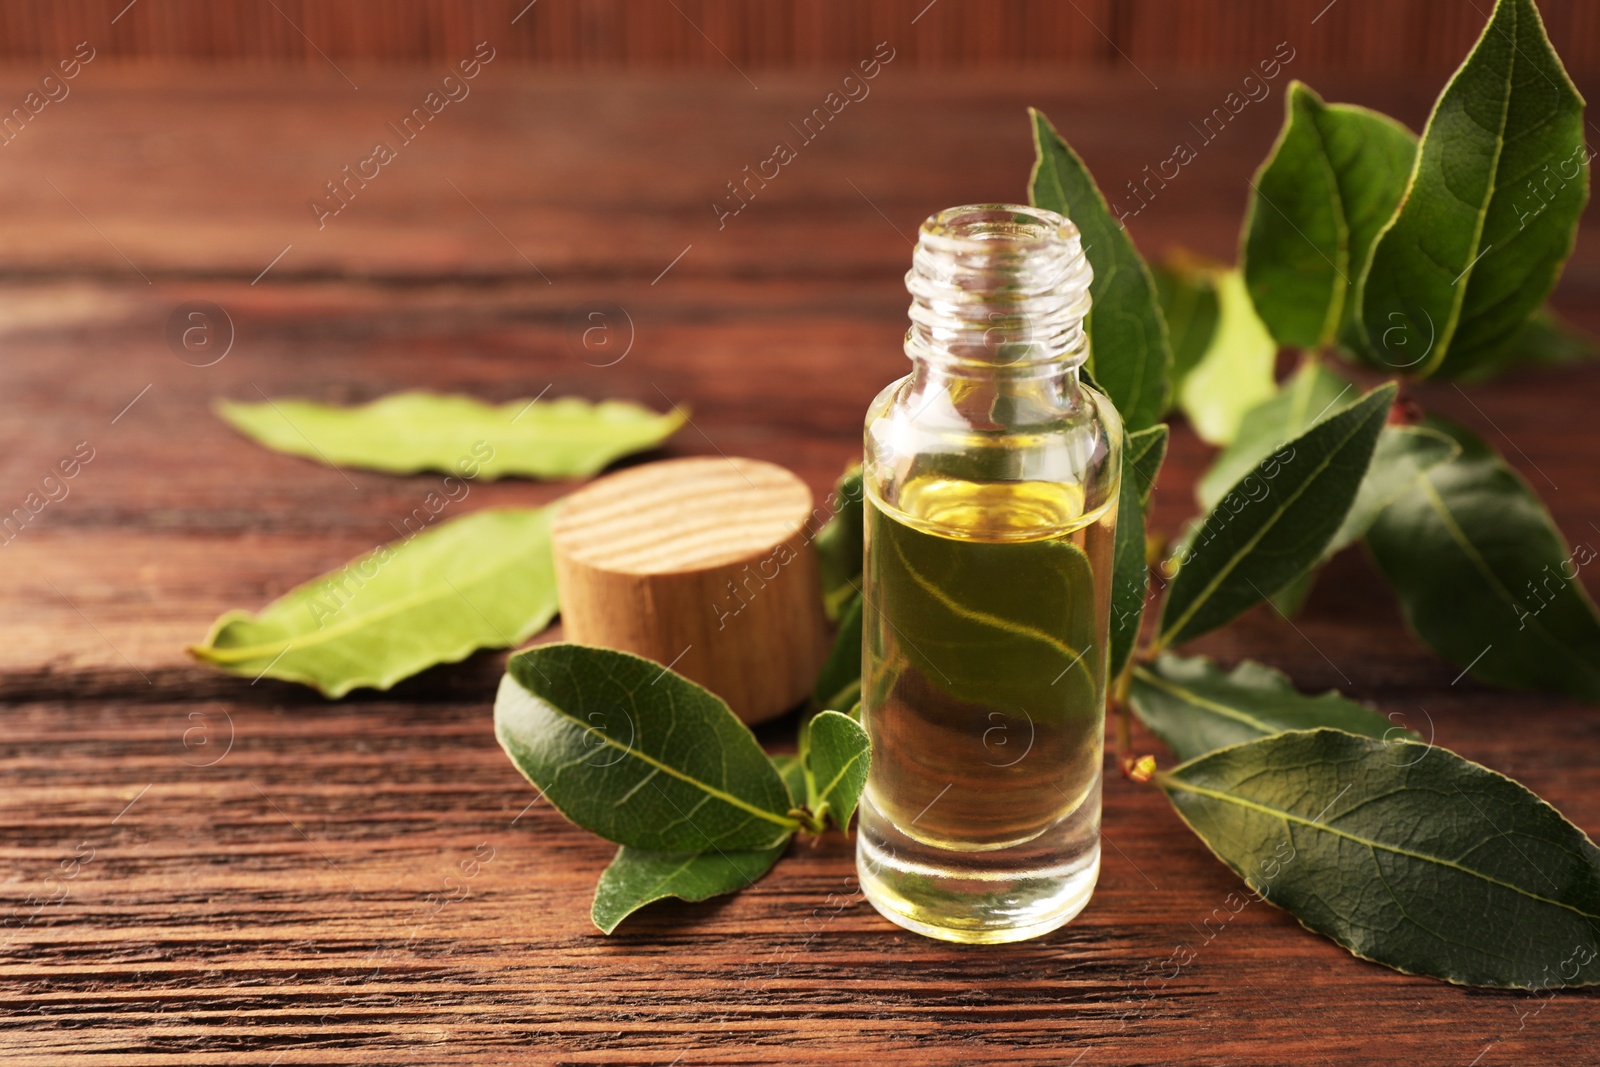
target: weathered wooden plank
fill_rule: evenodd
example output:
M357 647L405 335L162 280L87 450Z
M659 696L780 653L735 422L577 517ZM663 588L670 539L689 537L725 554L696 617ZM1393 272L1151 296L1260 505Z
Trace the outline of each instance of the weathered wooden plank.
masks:
M849 845L836 838L801 846L756 888L716 905L657 905L607 940L587 925L587 892L611 851L540 804L493 743L485 700L465 704L207 705L197 721L194 704L32 704L8 708L0 846L15 894L65 892L65 899L5 933L0 1028L12 1063L140 1051L192 1063L228 1054L296 1062L436 1061L522 1054L537 1062L769 1062L778 1057L818 1062L901 1051L931 1063L1067 1062L1085 1047L1102 1063L1168 1062L1205 1047L1207 1063L1365 1062L1376 1039L1404 1063L1465 1063L1493 1041L1497 1057L1581 1063L1598 1021L1591 996L1473 992L1407 978L1356 960L1259 903L1241 908L1235 880L1180 826L1155 791L1114 778L1107 783L1107 861L1094 905L1066 931L1037 943L978 951L905 936L876 917L855 891ZM1519 775L1582 822L1600 820L1600 774L1583 753L1600 739L1600 723L1551 702L1521 701L1518 733L1507 735L1496 704L1473 694L1431 707L1443 742ZM1180 944L1196 953L1185 967L1165 963ZM71 878L60 864L76 850L82 859Z

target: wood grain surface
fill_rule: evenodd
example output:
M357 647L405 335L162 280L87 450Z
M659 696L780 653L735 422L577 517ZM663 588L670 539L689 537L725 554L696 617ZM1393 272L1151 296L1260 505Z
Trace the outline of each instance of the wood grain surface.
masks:
M832 75L778 77L755 91L735 78L578 79L493 67L320 230L307 203L430 89L434 75L376 75L355 92L336 75L123 69L97 60L0 155L0 516L7 514L83 443L94 457L0 547L0 1054L10 1064L608 1063L1207 1064L1593 1065L1600 1024L1596 995L1469 991L1363 964L1268 906L1236 908L1238 884L1147 787L1107 778L1105 867L1094 902L1068 927L1034 943L978 949L920 940L881 921L857 893L848 843L803 844L750 892L704 905L657 904L605 939L588 923L589 892L612 850L542 804L494 743L490 704L505 653L490 653L334 704L290 685L208 673L181 653L221 611L264 601L390 537L437 481L334 470L250 445L208 411L216 397L362 400L405 387L441 387L499 401L539 392L688 406L694 418L658 455L745 455L789 466L820 496L859 450L861 417L873 393L901 372L909 234L941 206L1022 196L1030 155L1024 105L1040 104L1079 148L1112 198L1231 88L1234 78L1037 75L926 78L889 65L868 100L847 110L720 230L711 203L829 90ZM1589 830L1600 829L1600 709L1478 686L1409 637L1372 567L1355 551L1337 559L1293 625L1262 609L1194 646L1229 663L1248 655L1288 671L1304 689L1337 686L1461 753L1520 779ZM1600 539L1598 366L1517 374L1469 393L1430 382L1415 397L1485 433L1541 491L1570 540ZM1129 224L1141 246L1231 257L1249 174L1272 142L1285 75ZM1209 453L1180 425L1156 498L1155 529L1176 531ZM1317 81L1325 96L1384 107L1417 127L1438 84ZM1600 329L1600 238L1589 225L1560 289L1561 307ZM445 511L552 501L574 486L510 481L480 485ZM573 331L596 308L633 342L622 362L597 367ZM198 301L209 309L210 349L181 344ZM0 95L21 99L37 73L0 74ZM770 746L792 745L793 718L760 728Z

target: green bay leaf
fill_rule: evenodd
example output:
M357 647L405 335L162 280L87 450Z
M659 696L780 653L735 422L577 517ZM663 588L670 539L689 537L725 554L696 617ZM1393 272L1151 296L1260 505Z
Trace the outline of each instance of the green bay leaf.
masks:
M592 922L609 936L626 917L652 902L670 897L694 903L750 887L780 859L788 846L787 840L769 849L678 853L647 851L623 846L603 873L597 885L591 911Z
M1277 734L1203 755L1155 779L1186 823L1254 892L1360 957L1400 970L1461 984L1529 989L1600 984L1600 850L1560 813L1515 781L1438 747L1418 742L1382 741L1329 728Z
M796 753L780 753L769 756L788 790L792 808L803 808L807 801L804 767L800 755Z
M815 682L812 697L817 708L837 711L847 710L860 699L862 662L862 598L857 594L847 604L840 619L834 641Z
M1414 486L1423 473L1460 455L1462 449L1450 436L1435 428L1420 426L1386 426L1380 434L1368 472L1343 522L1323 554L1322 561L1363 537L1382 511Z
M1142 429L1157 422L1166 409L1172 357L1151 274L1119 220L1114 216L1085 165L1040 111L1030 109L1037 158L1029 182L1030 204L1066 215L1078 228L1093 274L1087 329L1091 340L1091 371L1102 390L1111 398L1128 431ZM1093 353L1104 353L1105 359L1095 361Z
M1124 438L1116 536L1114 544L1110 628L1110 654L1108 677L1118 678L1137 640L1148 592L1149 576L1145 539L1145 511L1165 454L1168 440L1168 429L1164 423L1128 434Z
M1211 751L1288 730L1330 727L1380 739L1407 737L1408 732L1376 712L1333 691L1311 696L1299 693L1283 673L1248 659L1226 673L1205 657L1184 658L1166 652L1152 662L1134 666L1130 703L1141 721L1181 760L1187 761Z
M1208 348L1184 378L1177 391L1179 408L1188 416L1197 435L1209 444L1223 446L1232 441L1246 412L1275 393L1274 364L1278 346L1256 313L1240 271L1230 270L1217 274L1218 322Z
M1561 692L1600 703L1600 618L1578 575L1583 567L1597 559L1596 549L1585 541L1570 551L1550 515L1528 484L1479 438L1445 420L1431 420L1427 425L1448 434L1462 450L1458 458L1433 466L1377 516L1366 535L1366 543L1384 576L1395 590L1408 625L1437 652L1481 681L1518 688Z
M1215 507L1235 485L1281 445L1299 435L1352 396L1353 385L1346 379L1331 371L1319 360L1307 359L1287 382L1270 397L1245 413L1232 440L1196 484L1196 496L1202 508L1209 510Z
M864 600L864 631L885 642L877 654L881 661L895 659L895 649L926 684L959 701L1032 717L1076 717L1102 700L1109 651L1099 635L1095 577L1088 552L1069 540L1053 539L1022 542L963 542L959 554L951 555L948 539L897 521L875 506L868 514L872 546ZM1114 554L1114 533L1097 520L1085 529L1085 539L1104 538L1108 554ZM885 602L898 607L892 626L873 618ZM874 694L865 703L876 707L886 695ZM1042 707L1035 702L1043 695L1049 703Z
M1499 345L1464 354L1458 353L1450 362L1450 376L1462 382L1485 381L1513 368L1523 366L1561 366L1593 358L1600 349L1593 337L1573 327L1546 306L1530 318L1527 323Z
M752 734L716 695L654 662L620 651L570 644L539 646L511 657L495 703L495 735L515 765L568 820L616 843L649 851L682 852L773 849L798 826L785 783Z
M1214 629L1280 589L1317 560L1343 520L1367 471L1373 449L1397 390L1388 383L1330 415L1259 463L1207 516L1187 544L1181 565L1164 602L1158 645L1166 647Z
M1167 325L1173 360L1170 378L1174 391L1180 388L1184 379L1208 349L1218 326L1220 310L1214 271L1190 262L1185 258L1173 258L1151 268L1163 317Z
M1319 572L1318 568L1314 566L1292 579L1269 597L1268 601L1283 618L1291 620L1300 613L1314 588Z
M1233 442L1221 453L1195 486L1201 507L1214 508L1236 487L1247 493L1254 486L1238 484L1262 459L1335 409L1354 387L1348 380L1326 368L1319 360L1309 358L1273 397L1247 412ZM1285 618L1295 616L1315 585L1317 568L1338 552L1360 538L1382 508L1392 501L1422 470L1451 458L1459 449L1439 432L1419 427L1385 426L1380 434L1367 473L1345 519L1317 562L1271 595L1270 601Z
M1360 288L1361 318L1376 361L1389 368L1424 375L1470 367L1483 350L1495 348L1515 334L1542 304L1572 248L1579 216L1588 197L1588 157L1584 139L1583 101L1554 52L1532 0L1499 0L1477 44L1443 91L1428 122L1401 210L1378 238Z
M822 582L825 611L831 622L841 619L850 600L858 594L862 572L864 543L864 483L859 465L848 470L838 481L826 503L832 515L814 537Z
M558 610L547 509L489 509L451 520L379 548L341 568L296 587L256 613L232 611L220 616L203 642L188 649L196 658L240 676L276 678L311 685L328 697L339 697L358 687L385 689L431 665L460 661L476 649L514 646L546 627Z
M1390 118L1357 106L1329 105L1301 82L1293 81L1286 95L1286 122L1273 150L1252 181L1253 194L1246 218L1241 267L1258 314L1281 346L1318 350L1332 345L1339 336L1360 336L1351 326L1351 292L1380 229L1389 221L1401 199L1416 153L1416 137Z
M236 429L269 448L332 465L404 474L435 470L487 481L510 475L551 479L588 478L622 456L658 446L686 421L680 410L663 415L624 401L589 402L581 399L519 400L495 406L467 397L408 391L352 408L284 398L260 403L219 402L216 412Z
M805 727L802 761L804 765L808 807L817 818L828 817L841 831L847 828L865 785L870 765L870 741L864 728L850 716L834 711L823 711L814 716Z

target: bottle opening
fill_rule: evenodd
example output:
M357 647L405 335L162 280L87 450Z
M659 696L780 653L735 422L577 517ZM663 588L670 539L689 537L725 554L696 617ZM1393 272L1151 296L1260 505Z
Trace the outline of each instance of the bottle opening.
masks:
M1044 209L1020 205L982 204L949 208L928 218L920 227L919 236L925 245L950 254L967 254L980 259L1042 251L1055 243L1077 241L1079 236L1076 226L1063 216Z
M1060 362L1073 367L1086 359L1087 351L1082 322L1089 309L1088 289L1092 276L1076 226L1062 214L1025 205L983 204L949 208L925 220L906 281L913 299L905 351L914 359L995 368Z

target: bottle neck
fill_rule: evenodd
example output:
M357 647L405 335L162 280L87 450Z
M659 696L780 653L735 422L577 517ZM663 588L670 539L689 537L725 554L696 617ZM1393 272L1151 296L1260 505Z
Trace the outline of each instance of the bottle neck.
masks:
M926 381L937 375L1015 383L1055 380L1076 389L1076 369L1088 356L1084 320L1089 308L1088 286L1093 276L1075 226L1062 216L1042 209L1013 205L977 205L946 210L924 222L906 281L912 299L905 351Z
M902 392L902 404L922 422L949 423L986 431L1003 431L1043 424L1057 424L1062 418L1070 418L1083 409L1085 401L1076 363L1061 361L1036 362L1023 367L978 368L959 362L913 358L912 371Z

